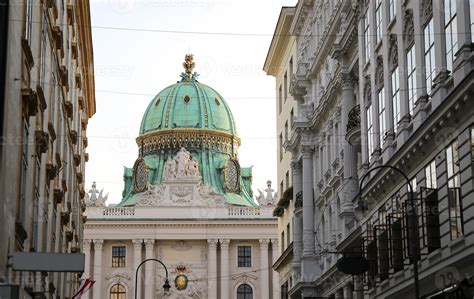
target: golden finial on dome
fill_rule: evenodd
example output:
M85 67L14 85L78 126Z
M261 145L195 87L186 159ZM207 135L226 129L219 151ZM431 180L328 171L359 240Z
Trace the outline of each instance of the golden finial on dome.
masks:
M188 78L190 78L192 75L194 67L195 69L195 64L193 60L193 54L186 54L185 57L185 62L183 62L183 66L185 70L185 72Z

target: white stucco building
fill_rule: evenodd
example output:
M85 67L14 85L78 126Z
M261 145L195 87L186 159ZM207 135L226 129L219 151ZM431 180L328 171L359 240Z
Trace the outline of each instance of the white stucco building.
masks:
M272 215L274 207L274 193L269 181L265 192L254 198L251 187L251 168L239 167L237 150L241 140L236 135L235 125L231 112L221 95L210 87L198 82L191 54L187 54L181 81L164 89L153 99L144 115L137 141L139 148L139 156L133 168L125 168L124 175L125 184L122 201L117 206L106 206L103 194L97 190L95 185L89 190L86 211L85 238L83 249L86 254L86 266L85 277L92 277L96 282L87 298L103 299L134 298L135 271L142 261L149 258L158 258L168 268L171 291L164 293L165 272L162 266L152 261L145 263L138 279L138 298L246 298L279 298L278 276L271 267L278 254L277 219Z

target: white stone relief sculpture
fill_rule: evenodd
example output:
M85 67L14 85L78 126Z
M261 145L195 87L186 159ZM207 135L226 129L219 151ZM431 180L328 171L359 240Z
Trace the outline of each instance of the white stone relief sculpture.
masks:
M96 182L93 182L91 189L85 194L85 201L87 206L92 206L90 207L97 206L95 207L105 206L105 202L107 201L108 197L108 192L104 197L103 194L103 190L102 188L99 192L96 185Z
M259 189L257 189L259 193L259 194L256 198L257 202L262 206L266 206L270 205L270 206L274 205L275 201L277 197L277 193L272 193L275 191L274 190L271 186L272 183L269 179L267 182L267 188L263 191L265 191L266 195Z
M163 180L164 182L169 181L195 180L199 181L201 177L199 171L199 167L198 163L184 147L182 147L173 160L169 157L164 167Z

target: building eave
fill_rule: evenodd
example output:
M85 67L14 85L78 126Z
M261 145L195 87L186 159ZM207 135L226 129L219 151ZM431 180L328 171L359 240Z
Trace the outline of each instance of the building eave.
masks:
M291 36L290 28L295 14L296 7L283 7L281 10L276 27L274 33L266 58L263 69L268 75L275 76L277 75L277 71L282 59L284 52L293 36Z

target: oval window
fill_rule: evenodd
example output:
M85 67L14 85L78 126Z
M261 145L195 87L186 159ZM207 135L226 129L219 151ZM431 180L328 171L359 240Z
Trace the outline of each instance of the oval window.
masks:
M218 98L216 96L215 100L215 102L219 107L220 103L220 102Z
M156 101L155 106L158 106L161 100L160 96Z
M188 103L190 100L190 98L187 94L184 98L185 103Z

